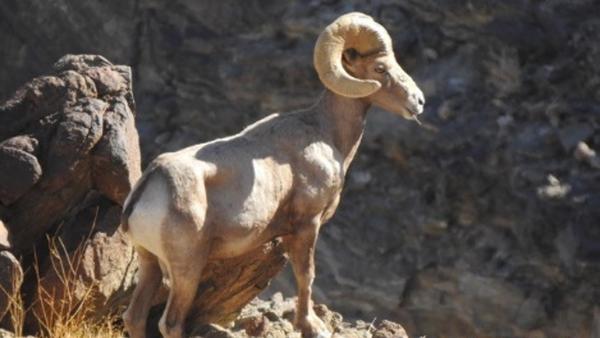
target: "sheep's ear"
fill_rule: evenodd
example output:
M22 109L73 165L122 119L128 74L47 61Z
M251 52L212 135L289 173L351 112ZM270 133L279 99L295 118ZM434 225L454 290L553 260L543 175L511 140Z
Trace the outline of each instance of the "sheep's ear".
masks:
M356 62L360 59L360 55L357 50L353 48L349 48L344 51L342 55L342 62L346 70L353 75L357 74L356 73L355 71L358 62Z
M358 52L355 48L348 48L350 49L346 49L343 53L343 60L346 62L352 62L359 58L360 54Z

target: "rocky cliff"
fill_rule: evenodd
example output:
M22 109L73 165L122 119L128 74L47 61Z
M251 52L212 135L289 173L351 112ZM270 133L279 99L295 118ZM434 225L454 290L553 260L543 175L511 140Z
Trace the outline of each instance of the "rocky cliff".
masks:
M145 162L158 153L235 132L246 124L269 113L296 109L311 104L322 89L311 67L312 48L319 30L341 13L358 9L372 15L391 31L399 61L423 88L427 97L423 128L376 110L371 113L364 142L349 175L344 196L336 217L323 230L318 249L316 298L350 318L391 318L403 324L410 335L445 336L594 336L600 326L600 233L596 222L600 217L600 171L596 152L600 147L600 75L599 6L595 0L512 1L334 1L137 1L58 1L6 0L0 3L0 59L4 70L0 75L0 96L7 97L23 82L46 71L64 53L97 53L133 68L138 115L137 123ZM275 282L275 288L291 295L294 286L288 273ZM36 173L33 163L27 171Z

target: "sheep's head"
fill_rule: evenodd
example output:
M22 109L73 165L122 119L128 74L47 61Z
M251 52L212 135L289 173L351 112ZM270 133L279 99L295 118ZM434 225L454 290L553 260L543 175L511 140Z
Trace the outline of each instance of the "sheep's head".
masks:
M342 16L326 27L317 40L314 52L314 65L321 80L327 88L339 95L354 98L361 98L388 111L399 114L408 119L414 119L423 111L424 99L423 93L413 80L401 67L397 62L394 55L391 39L385 28L363 13L353 12Z

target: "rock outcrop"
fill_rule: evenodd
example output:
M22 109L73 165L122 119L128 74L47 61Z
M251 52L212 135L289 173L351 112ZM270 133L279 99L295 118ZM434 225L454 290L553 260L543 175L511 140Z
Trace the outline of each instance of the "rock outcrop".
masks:
M64 303L65 292L72 293L73 305L88 295L89 288L94 288L94 298L97 305L123 298L132 285L135 268L133 250L119 229L121 205L141 172L139 143L135 122L135 108L131 86L132 77L130 67L114 65L103 57L90 55L67 55L59 60L54 66L52 75L35 78L23 86L7 101L0 106L0 217L0 221L6 232L4 248L21 258L26 265L39 264L37 268L29 269L24 286L34 302L34 313L49 312L48 305ZM44 293L52 295L52 299L45 298Z
M277 293L269 300L255 299L244 308L236 320L231 323L228 328L212 324L194 328L191 333L191 337L216 338L241 338L260 337L283 338L301 338L301 333L295 330L292 323L295 313L295 298L283 298L282 293ZM341 314L330 310L327 306L320 304L314 306L315 313L321 318L327 327L333 334L332 338L409 338L402 325L386 320L374 320L370 323L358 320L351 323L344 320Z
M201 278L195 300L193 304L187 319L188 333L204 328L206 323L212 323L216 325L227 326L233 325L243 311L247 304L253 300L268 286L270 282L282 269L287 262L281 239L276 239L242 256L229 259L209 261ZM168 282L159 289L154 300L154 305L150 312L149 319L147 323L147 336L159 338L158 323L163 312L168 293Z
M103 196L116 205L122 204L130 189L140 175L141 166L138 139L135 125L131 86L131 72L129 67L112 65L108 60L98 56L66 56L57 62L54 68L55 75L36 78L18 90L16 94L0 107L0 155L2 159L0 167L0 201L3 207L0 217L8 229L8 239L12 251L18 254L28 253L59 221L64 221L68 212L78 211L80 202L93 190L101 192Z
M18 297L23 280L23 271L19 261L8 251L5 250L0 252L0 318L1 320L12 307L16 304L14 300Z

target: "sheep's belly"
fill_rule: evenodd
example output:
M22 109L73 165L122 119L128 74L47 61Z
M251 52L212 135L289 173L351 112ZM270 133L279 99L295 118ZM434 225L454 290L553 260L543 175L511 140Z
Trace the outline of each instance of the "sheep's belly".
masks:
M278 167L274 170L275 164L267 166L264 160L255 162L251 173L246 172L242 173L233 180L219 189L208 190L209 202L206 225L213 227L211 233L215 240L213 244L211 256L228 257L238 256L260 245L279 234L278 224L283 223L277 220L284 217L286 206L286 200L291 184L291 173L287 167Z
M231 238L226 239L219 237L214 238L214 240L211 249L210 257L219 259L226 258L230 258L240 256L249 251L262 244L259 237L253 233L250 235L245 237Z
M278 234L278 230L273 225L276 221L273 212L259 217L254 213L250 213L245 218L243 214L239 214L223 222L220 222L214 232L214 241L211 250L211 257L226 258L242 255L247 252L261 245Z

